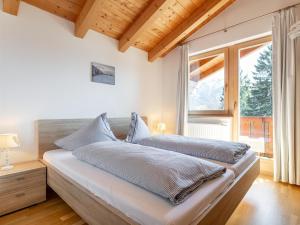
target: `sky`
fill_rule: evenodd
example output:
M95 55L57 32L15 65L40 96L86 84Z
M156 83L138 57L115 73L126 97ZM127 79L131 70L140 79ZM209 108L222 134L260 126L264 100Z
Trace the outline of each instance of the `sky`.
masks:
M265 47L260 48L246 56L241 59L240 60L240 69L242 69L245 75L246 74L251 75L254 70L255 72L255 67L254 67L259 56L263 51L267 49L267 47L271 45L271 42L270 44L263 46ZM253 77L249 77L251 81L252 78Z

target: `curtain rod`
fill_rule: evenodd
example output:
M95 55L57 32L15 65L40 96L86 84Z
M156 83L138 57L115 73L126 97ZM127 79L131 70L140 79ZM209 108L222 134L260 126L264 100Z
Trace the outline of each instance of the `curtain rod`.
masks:
M300 3L299 3L292 5L278 10L272 11L272 12L261 15L254 18L249 19L232 25L218 30L201 36L197 37L194 38L188 41L185 41L181 43L181 45L192 42L198 39L212 35L218 33L222 31L227 32L229 28L230 29L234 27L238 26L245 23L253 21L257 19L262 18L264 17L280 11L283 10L293 7L298 6L300 5Z

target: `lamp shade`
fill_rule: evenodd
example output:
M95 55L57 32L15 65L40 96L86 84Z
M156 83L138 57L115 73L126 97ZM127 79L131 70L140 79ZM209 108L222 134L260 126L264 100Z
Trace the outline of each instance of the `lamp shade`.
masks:
M0 150L9 149L11 148L15 148L20 146L18 136L17 134L0 134Z
M166 124L162 122L158 123L157 127L160 132L164 132L166 129Z

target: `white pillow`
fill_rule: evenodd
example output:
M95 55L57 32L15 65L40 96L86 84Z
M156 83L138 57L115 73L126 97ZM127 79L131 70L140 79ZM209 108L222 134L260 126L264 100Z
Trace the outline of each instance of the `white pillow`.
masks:
M55 140L55 145L63 149L71 151L82 146L90 144L97 142L108 141L116 141L117 139L114 135L110 128L110 126L107 120L107 114L103 113L94 120L87 126L82 128L68 136L63 138L56 141Z
M133 112L131 115L131 122L128 134L126 140L126 142L132 143L136 143L140 140L151 136L149 129L144 121L137 113Z

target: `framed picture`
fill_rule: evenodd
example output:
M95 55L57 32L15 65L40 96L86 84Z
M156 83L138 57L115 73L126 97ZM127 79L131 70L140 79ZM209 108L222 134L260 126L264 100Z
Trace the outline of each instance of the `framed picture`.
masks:
M102 64L94 62L91 63L92 77L92 82L108 84L113 85L115 85L115 67Z

